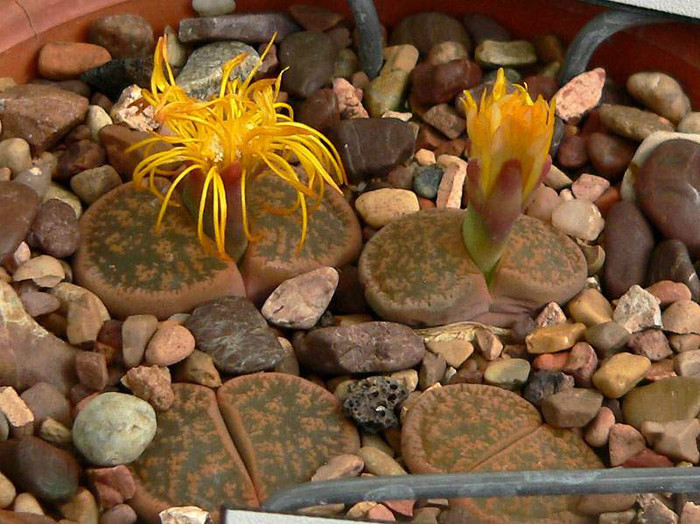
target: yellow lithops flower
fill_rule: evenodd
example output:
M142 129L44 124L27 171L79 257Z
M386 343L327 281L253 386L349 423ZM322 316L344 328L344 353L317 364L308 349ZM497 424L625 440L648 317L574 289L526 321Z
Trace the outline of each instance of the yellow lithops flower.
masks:
M534 103L524 86L515 85L510 93L503 70L499 68L496 81L490 92L484 91L479 105L466 90L464 102L468 134L471 144L469 157L467 187L469 203L463 229L463 236L470 255L483 272L488 275L494 267L505 247L505 242L513 225L530 200L532 193L539 185L551 166L551 160L548 155L554 131L555 113L554 101L550 105L540 96Z
M231 72L246 59L245 53L227 63L222 69L222 78L219 92L209 100L203 101L189 97L176 83L168 61L165 38L160 38L156 48L150 90L143 90L141 103L153 107L156 121L161 125L160 132L130 148L145 148L146 157L136 166L133 176L136 185L141 185L148 177L150 189L163 200L156 226L160 227L168 205L176 205L172 199L175 190L185 177L195 174L203 178L198 220L199 239L204 240L204 210L209 200L212 206L214 239L218 252L225 257L226 222L228 217L227 191L240 195L242 227L247 237L251 238L246 208L246 184L252 178L266 172L280 177L297 191L297 200L294 208L270 212L291 213L301 209L301 227L300 246L305 242L308 220L307 198L320 202L327 184L336 191L347 180L338 152L327 138L315 129L294 121L293 109L287 104L278 101L282 72L277 78L253 80L272 44L272 40L253 69L245 79L230 79ZM153 179L157 176L165 176L172 180L167 192L161 193ZM156 144L164 142L173 146L165 151L153 152Z

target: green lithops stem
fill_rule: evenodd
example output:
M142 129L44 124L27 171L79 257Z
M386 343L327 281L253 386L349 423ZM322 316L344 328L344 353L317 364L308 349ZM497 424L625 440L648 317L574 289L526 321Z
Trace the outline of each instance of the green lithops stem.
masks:
M496 236L490 230L483 217L473 206L468 206L464 220L462 224L462 236L469 255L482 272L489 284L494 269L497 263L504 251L507 244L509 234Z

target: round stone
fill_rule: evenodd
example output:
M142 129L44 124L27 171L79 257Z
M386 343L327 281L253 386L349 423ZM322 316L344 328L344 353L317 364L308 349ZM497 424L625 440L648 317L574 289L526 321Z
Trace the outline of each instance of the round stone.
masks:
M694 257L700 255L700 229L696 228L700 220L700 201L697 197L700 186L700 144L686 139L676 139L663 142L650 153L638 172L635 183L635 192L641 207L650 220L666 238L674 238L683 242Z
M443 13L435 12L423 12L404 18L394 29L391 36L391 45L410 44L416 47L423 56L427 56L433 46L442 42L456 42L460 44L469 52L472 47L471 40L464 27L458 20Z
M39 200L36 193L25 185L9 181L11 182L0 182L0 222L2 226L0 233L0 262L11 256L27 235L39 208Z
M94 292L104 303L115 318L138 314L150 314L163 318L189 310L201 303L223 296L245 295L242 279L234 262L216 257L213 242L208 242L208 251L200 245L194 220L182 207L167 209L160 234L153 231L160 205L159 200L147 190L137 190L131 182L113 190L93 204L84 214L80 221L81 244L72 262L76 283Z
M29 235L28 243L33 247L37 247L44 253L59 258L67 257L73 254L79 246L80 238L78 221L73 209L67 204L57 199L51 199L42 205L32 225Z
M110 392L101 394L90 401L80 412L75 420L72 431L74 444L80 453L92 464L102 466L111 466L133 462L139 457L154 438L157 427L155 410L148 403L134 396Z
M192 7L200 15L198 16L207 17L231 14L236 8L236 4L235 0L192 0Z
M489 306L489 296L484 277L470 258L462 240L461 227L465 212L458 210L423 210L392 222L375 234L366 245L359 262L360 279L365 287L365 295L370 306L384 319L415 326L433 326L468 320L474 316L487 311ZM405 249L408 244L412 249Z

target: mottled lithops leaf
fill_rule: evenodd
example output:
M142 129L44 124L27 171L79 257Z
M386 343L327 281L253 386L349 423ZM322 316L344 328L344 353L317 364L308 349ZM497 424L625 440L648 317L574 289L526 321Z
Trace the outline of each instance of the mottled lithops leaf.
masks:
M544 425L472 470L482 472L491 471L544 470L571 470L596 469L604 467L600 460L581 438L571 431L552 428L548 425ZM575 496L543 496L539 497L511 497L472 499L460 499L457 503L468 508L469 512L481 522L491 522L492 517L498 514L498 519L492 522L511 522L586 523L591 521L589 517L574 513L579 497Z
M458 210L427 210L415 213L390 223L373 236L364 248L359 264L360 278L365 287L366 298L377 314L384 319L415 326L433 326L468 320L489 310L489 296L485 280L468 255L462 239L461 227L465 212Z
M485 460L504 449L540 426L542 421L538 411L533 405L518 395L500 388L489 386L458 384L436 389L426 394L410 409L402 431L402 447L404 460L412 473L447 473L469 471Z
M343 453L355 453L359 448L359 438L355 426L343 416L339 400L326 390L300 377L276 373L266 373L243 376L233 379L224 384L217 393L222 414L254 483L261 501L282 488L309 481L314 472L330 458Z
M215 394L211 389L195 384L178 383L173 385L176 399L170 410L158 414L158 427L156 435L152 443L135 463L131 464L138 486L136 495L131 503L143 520L159 522L156 516L159 511L171 506L196 505L213 513L222 503L232 507L258 507L258 499L251 480L227 430L218 408Z
M356 215L340 193L327 187L322 202L318 206L316 201L309 200L309 210L314 209L309 216L307 237L303 247L299 250L302 215L299 209L290 214L278 214L270 211L294 208L296 201L296 191L275 176L266 175L256 178L247 189L247 205L253 238L242 260L241 269L249 298L259 304L284 280L322 266L341 267L355 261L360 252L362 243L360 226Z
M517 221L510 235L506 249L496 268L490 287L493 301L491 307L491 312L526 313L530 314L550 302L565 303L583 289L587 275L586 261L580 249L569 237L539 220L523 215Z
M161 318L174 314L188 311L200 303L223 296L244 294L242 280L235 263L221 259L214 255L213 242L208 252L200 246L194 221L182 207L170 207L166 213L161 233L156 233L154 227L161 202L150 191L137 191L131 182L113 190L94 203L83 215L80 222L81 243L73 264L76 282L97 294L116 318L136 314L153 314Z
M402 456L411 473L450 473L476 471L507 471L557 469L579 470L603 467L600 460L578 435L572 431L555 429L543 424L537 409L517 394L492 386L458 384L436 389L424 394L409 411L402 432ZM525 497L498 499L461 499L453 502L466 507L478 522L588 522L573 512L577 501L575 497L558 496L554 497Z

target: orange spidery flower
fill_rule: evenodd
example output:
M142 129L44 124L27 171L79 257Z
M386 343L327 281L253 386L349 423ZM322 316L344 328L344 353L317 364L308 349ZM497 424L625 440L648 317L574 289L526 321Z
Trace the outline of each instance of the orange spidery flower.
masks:
M233 174L240 187L243 231L252 240L246 208L246 188L249 178L265 170L279 177L297 191L296 205L289 209L267 211L286 214L301 209L301 247L306 239L309 210L306 199L313 199L318 206L327 184L337 191L348 180L337 150L322 133L304 124L295 122L292 108L286 103L278 102L282 72L277 78L252 80L274 42L274 36L246 79L230 78L232 71L244 61L247 55L242 54L229 61L222 69L222 79L218 93L207 101L191 98L176 83L168 61L165 38L160 38L156 47L150 90L143 90L141 103L153 106L156 120L161 124L161 132L130 147L129 151L144 147L147 156L135 167L133 178L137 185L142 185L144 178L149 177L149 187L162 201L156 225L158 231L176 188L186 176L198 172L205 177L198 212L198 235L204 246L204 211L210 192L213 217L214 242L220 255L226 256L225 248L227 213L226 185ZM154 178L159 175L171 178L173 182L164 194L157 188ZM171 148L160 152L150 153L158 142L170 144ZM177 171L167 168L174 163L184 163L185 167ZM305 175L302 179L292 163L297 162Z

